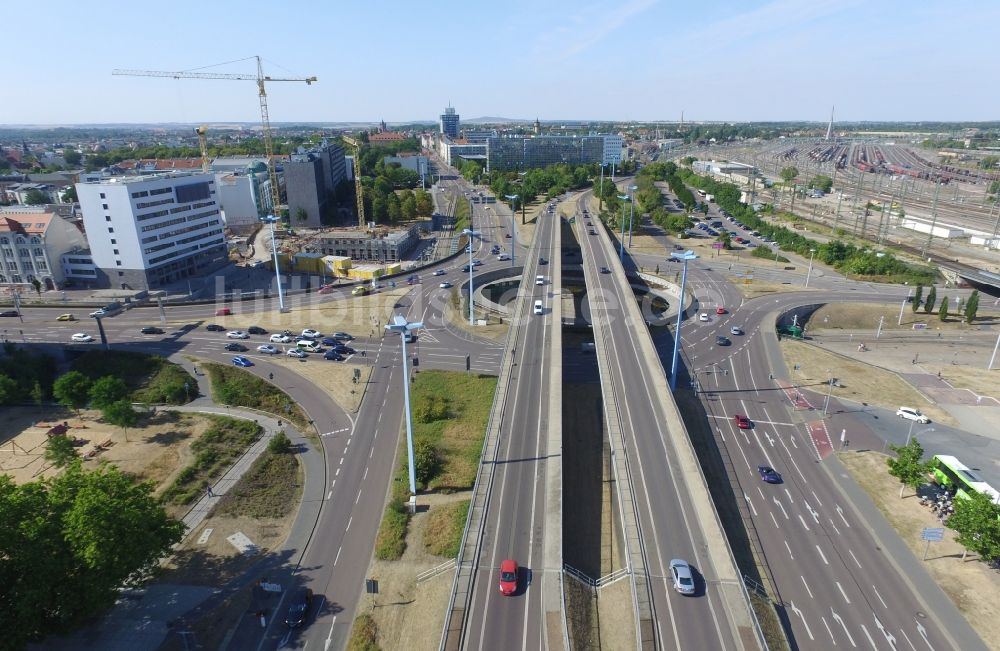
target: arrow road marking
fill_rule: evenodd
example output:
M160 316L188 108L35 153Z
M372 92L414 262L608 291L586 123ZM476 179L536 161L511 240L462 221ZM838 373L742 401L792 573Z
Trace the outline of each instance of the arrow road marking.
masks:
M807 531L810 531L810 529L803 517L799 513L798 518L799 518L802 525Z
M836 510L838 514L841 518L845 525L849 528L851 526L844 516L842 507L840 505L836 505Z
M748 495L744 492L744 498L751 509L753 513L754 517L757 517L757 513Z
M853 647L857 647L844 622L840 615L838 614L831 608L831 612L833 619L839 623L842 627L845 634Z
M812 516L816 524L820 524L819 523L818 513L807 503L809 502L804 502L805 506Z
M808 624L807 624L801 611L795 606L793 601L791 603L792 612L799 616L805 629L811 640L815 639L810 630Z
M778 506L781 510L783 514L786 519L790 519L783 505L776 497L771 498L773 499L774 504Z
M892 648L896 650L896 640L894 636L886 630L884 626L876 616L875 621L877 627L882 633Z
M794 503L794 500L788 488L784 488L785 491L790 503Z
M933 651L933 647L928 640L926 628L917 620L915 620L917 625L917 629L921 636L923 638L929 649Z

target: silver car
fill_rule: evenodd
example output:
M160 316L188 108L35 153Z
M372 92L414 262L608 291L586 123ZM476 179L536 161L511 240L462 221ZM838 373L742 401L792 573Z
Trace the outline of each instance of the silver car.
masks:
M686 561L679 559L674 559L670 561L670 569L673 581L673 586L676 591L683 595L693 595L695 592L695 585L693 575L690 567Z

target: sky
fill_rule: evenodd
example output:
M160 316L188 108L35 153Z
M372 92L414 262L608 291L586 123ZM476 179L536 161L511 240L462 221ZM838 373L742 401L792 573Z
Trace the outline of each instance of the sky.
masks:
M623 0L510 0L487 2L373 0L368 2L227 0L119 3L48 0L40 5L22 4L4 34L8 71L0 96L0 124L30 124L255 122L261 119L254 82L111 76L113 68L255 74L254 54L262 57L266 75L317 78L319 83L273 82L267 86L271 122L401 122L436 119L450 103L465 120L486 116L535 120L680 120L743 121L827 120L834 105L837 120L976 121L1000 119L997 36L1000 2L989 0Z

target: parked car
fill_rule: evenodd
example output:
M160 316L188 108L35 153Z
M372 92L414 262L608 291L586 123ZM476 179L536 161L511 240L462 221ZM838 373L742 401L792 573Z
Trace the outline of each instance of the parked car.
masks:
M518 566L515 560L509 559L501 561L499 576L499 589L501 594L505 596L512 596L517 590L517 584Z
M669 565L674 589L679 593L683 595L693 595L695 592L695 585L692 571L688 563L681 559L672 559Z
M270 335L269 341L272 343L277 343L286 344L291 342L293 340L288 335L277 333Z
M227 351L232 352L245 352L249 349L247 347L239 343L235 342L230 342L223 348Z
M250 326L247 331L250 335L263 335L268 333L267 330L259 326Z
M257 347L257 351L264 354L278 354L280 351L274 346L268 344L264 344Z
M84 333L76 333L71 336L71 342L91 342L95 340L91 335Z
M313 598L313 594L311 590L307 588L299 588L293 595L290 601L285 621L286 625L291 628L297 628L303 625L307 619L310 606Z
M776 484L782 483L781 475L772 468L765 465L760 465L757 469L762 480L767 483Z
M163 334L164 330L158 327L151 326L148 326L141 328L140 333L143 334Z
M56 321L74 321L77 319L73 314L67 313L66 314L62 314L57 317Z
M227 338L236 339L246 339L250 337L245 331L233 330L235 331L230 331L226 333Z
M307 328L307 329L302 330L301 335L302 338L311 339L318 338L322 336L320 332L316 330Z
M354 339L353 336L345 332L335 332L332 336L336 339L344 341L350 341Z
M225 331L225 327L221 325L217 324L209 324L206 326L206 330L214 332L218 332Z
M738 428L743 429L752 429L752 423L749 418L743 415L737 414L733 417Z
M255 364L248 358L244 356L236 356L232 358L232 362L235 366L240 367L251 367Z
M343 355L351 355L356 354L356 350L353 348L348 346L342 345L335 345L332 349L336 352Z
M922 424L926 424L930 422L929 418L918 410L910 407L901 406L896 413L898 417L917 422Z
M334 361L342 361L345 359L343 355L334 349L329 349L324 354L324 359Z
M302 359L308 357L307 353L302 350L298 348L291 348L286 352L286 356L291 357L298 358Z

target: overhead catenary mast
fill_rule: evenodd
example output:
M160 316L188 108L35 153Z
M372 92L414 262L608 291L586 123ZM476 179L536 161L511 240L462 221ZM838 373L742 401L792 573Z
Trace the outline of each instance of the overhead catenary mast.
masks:
M832 125L834 117L834 112L835 106L832 106L830 120L828 124L828 128L826 134L825 140L828 141L830 140L832 131Z

